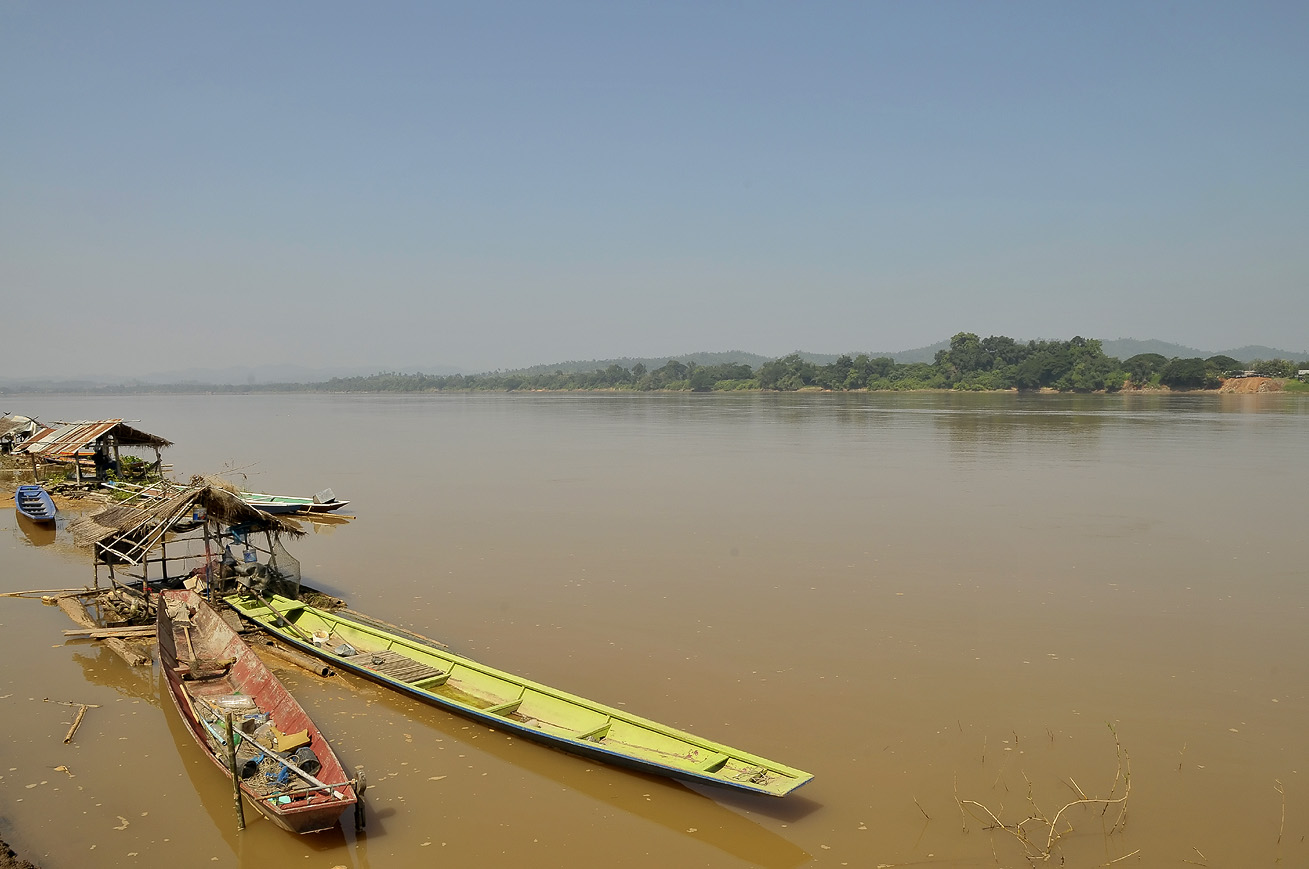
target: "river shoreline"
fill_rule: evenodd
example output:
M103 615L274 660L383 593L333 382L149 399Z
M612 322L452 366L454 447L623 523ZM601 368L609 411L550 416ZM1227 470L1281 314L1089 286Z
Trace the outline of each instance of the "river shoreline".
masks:
M12 397L92 396L99 397L152 395L156 396L229 395L367 395L512 394L581 394L592 393L615 394L865 394L881 395L902 394L953 394L960 393L1002 395L1137 394L1213 394L1236 391L1283 391L1286 378L1247 378L1270 384L1265 390L1235 390L1228 386L1241 378L1230 378L1217 388L1172 389L1166 386L1124 387L1113 391L1065 392L1050 387L1028 390L1012 389L990 389L921 388L917 389L852 389L836 390L813 386L784 390L753 388L708 390L672 389L653 389L645 390L607 386L569 389L524 388L510 389L453 388L404 390L336 390L249 388L244 387L140 390L97 389L43 391L0 388L0 395Z

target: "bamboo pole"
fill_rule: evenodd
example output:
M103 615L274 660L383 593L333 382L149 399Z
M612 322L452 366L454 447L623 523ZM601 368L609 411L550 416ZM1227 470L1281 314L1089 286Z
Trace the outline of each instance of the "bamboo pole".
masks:
M70 743L86 712L90 708L99 708L101 704L84 704L70 701L52 700L49 698L43 698L43 702L53 702L62 705L79 707L79 710L72 724L63 741L66 744Z
M89 706L81 704L79 710L72 724L63 741L66 744L70 744L75 733L83 719Z
M271 640L263 645L252 645L251 648L256 651L265 651L282 660L321 677L325 678L334 675L334 670L324 663L301 653L275 645Z
M112 628L89 628L66 630L62 632L65 637L89 637L95 639L110 637L152 636L158 628L148 625L144 626Z
M278 616L279 620L302 639L308 642L312 642L312 637L292 622L275 607L271 601L262 594L247 586L274 614Z
M238 821L238 829L243 831L246 827L240 787L240 773L236 764L236 742L234 734L233 717L232 712L227 712L225 718L227 737L227 745L228 767L231 774L233 785L234 802Z

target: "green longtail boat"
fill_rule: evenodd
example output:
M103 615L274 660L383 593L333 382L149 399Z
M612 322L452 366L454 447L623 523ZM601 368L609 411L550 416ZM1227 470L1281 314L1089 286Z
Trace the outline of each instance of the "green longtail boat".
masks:
M657 775L783 797L810 780L813 775L514 675L382 629L284 597L267 598L234 595L225 599L239 613L279 639L330 662L335 667L348 670L432 704L574 754Z

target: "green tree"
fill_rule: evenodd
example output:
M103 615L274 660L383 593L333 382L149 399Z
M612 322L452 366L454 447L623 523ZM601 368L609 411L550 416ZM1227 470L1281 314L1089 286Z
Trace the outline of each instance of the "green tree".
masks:
M956 376L963 376L973 372L989 370L992 366L992 357L976 334L962 332L952 336L950 349L946 354L944 361L953 368Z
M691 373L689 379L690 388L694 391L699 392L704 392L711 391L718 379L710 367L696 367Z
M853 368L853 361L851 357L843 354L830 364L817 369L815 376L815 382L826 389L839 390L845 388L845 384Z
M1274 359L1272 360L1255 360L1251 363L1251 367L1257 375L1265 377L1288 378L1297 376L1297 368L1295 364L1286 360Z
M1206 365L1214 372L1220 376L1229 375L1239 373L1245 369L1244 363L1229 356L1219 354L1211 357L1206 360Z
M1144 353L1132 356L1123 362L1123 369L1134 383L1146 383L1156 374L1162 371L1168 363L1168 359L1160 354L1154 353Z
M803 359L799 354L793 353L779 359L769 361L760 366L756 375L761 389L773 389L785 391L791 391L816 384L817 368L813 364Z
M1052 387L1062 377L1072 369L1072 363L1066 349L1055 346L1055 342L1040 342L1040 346L1016 367L1014 380L1017 387L1023 390L1034 390L1044 387Z
M991 336L981 341L981 349L987 353L991 360L991 368L1016 365L1024 359L1027 354L1024 347L1011 338L1003 336Z
M1208 371L1204 358L1174 358L1167 363L1160 373L1160 382L1174 389L1191 389L1217 386L1217 378Z

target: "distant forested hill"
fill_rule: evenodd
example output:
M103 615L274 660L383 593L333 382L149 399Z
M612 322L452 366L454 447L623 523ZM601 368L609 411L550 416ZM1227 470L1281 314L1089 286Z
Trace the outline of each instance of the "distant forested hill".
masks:
M768 361L772 357L741 351L701 352L653 357L624 357L609 359L577 360L545 364L499 372L508 375L531 376L561 372L565 374L588 373L615 365L628 370L639 364L651 370L664 366L669 360L699 366L714 366L728 364L744 364L754 368Z
M1300 362L1309 360L1309 352L1295 352L1258 345L1250 345L1222 351L1202 350L1159 340L1116 339L1101 341L1103 351L1108 355L1124 360L1140 354L1153 353L1169 358L1208 358L1218 355L1228 356L1244 362L1256 360L1282 359Z
M744 364L756 368L775 358L743 351L703 352L653 357L624 357L608 359L578 360L538 365L527 368L503 371L497 373L529 376L562 372L566 374L585 373L606 369L612 365L629 369L639 364L650 370L658 369L670 361L705 367L729 364ZM923 347L898 351L853 351L847 354L827 354L796 350L798 357L818 365L831 364L843 355L854 357L862 355L872 358L889 358L900 364L929 363L933 361L937 352L950 349L950 341L946 340Z

